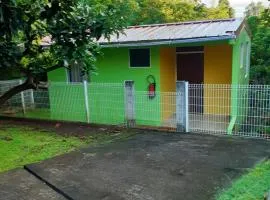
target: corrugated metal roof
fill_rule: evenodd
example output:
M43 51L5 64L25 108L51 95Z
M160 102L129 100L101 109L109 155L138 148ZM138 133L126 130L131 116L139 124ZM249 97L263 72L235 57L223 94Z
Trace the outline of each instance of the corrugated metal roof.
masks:
M122 44L137 43L142 43L162 41L170 41L172 42L178 40L192 39L193 40L197 38L199 39L208 38L232 38L236 37L236 32L240 27L244 20L240 18L234 18L230 19L213 20L197 21L193 21L176 23L160 24L149 25L133 26L124 29L123 33L118 36L112 35L109 41L103 38L98 41L102 45Z

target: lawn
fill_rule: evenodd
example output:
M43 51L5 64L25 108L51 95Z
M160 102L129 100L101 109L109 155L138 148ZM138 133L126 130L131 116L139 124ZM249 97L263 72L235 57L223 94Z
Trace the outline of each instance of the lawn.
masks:
M123 132L115 134L103 133L94 133L87 136L82 137L68 136L63 136L58 134L53 131L48 131L41 129L28 126L16 125L9 125L1 124L0 127L0 172L6 171L15 168L22 167L23 165L36 162L56 156L76 149L77 148L82 147L86 145L96 145L113 142L113 141L126 138L131 134Z
M235 181L229 189L225 190L218 195L217 200L262 200L264 199L264 195L269 191L270 191L270 160L269 160L259 164L247 174L242 176L241 178Z
M25 114L24 114L21 112L16 113L16 117L23 117L27 118L40 119L45 119L50 120L51 118L50 110L45 108L35 108L37 109L27 110Z

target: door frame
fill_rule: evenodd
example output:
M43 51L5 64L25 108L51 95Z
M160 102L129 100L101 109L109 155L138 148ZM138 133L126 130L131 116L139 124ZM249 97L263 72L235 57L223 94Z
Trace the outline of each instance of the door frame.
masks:
M178 69L179 71L178 62L178 55L193 54L203 54L203 58L204 56L204 46L192 46L188 47L179 47L181 48L185 48L188 50L184 51L177 51L177 47L176 50L176 79L178 82ZM200 93L202 96L202 98L199 98L203 101L201 103L200 101L201 107L199 110L195 109L197 113L204 113L204 101L203 96L204 98L204 91L202 87L202 91ZM202 84L204 83L204 58L203 61L203 66L202 77L203 77L201 85ZM189 102L192 101L189 96L188 100ZM191 109L189 105L189 110Z
M178 59L177 55L182 54L203 54L203 56L205 52L204 51L204 46L184 46L180 47L176 47L175 50L175 66L176 64L175 68L176 68L175 72L176 80L178 80ZM186 48L188 50L184 51L177 51L178 48L184 48L182 49ZM203 64L203 78L204 76L204 62ZM203 81L204 83L204 80Z

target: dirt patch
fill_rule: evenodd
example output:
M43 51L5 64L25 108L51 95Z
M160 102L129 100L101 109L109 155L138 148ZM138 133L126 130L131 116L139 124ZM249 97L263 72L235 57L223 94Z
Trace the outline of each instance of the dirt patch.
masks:
M23 119L4 117L0 117L0 129L5 129L6 127L15 126L21 126L30 127L38 130L51 131L55 132L60 135L67 137L68 136L73 136L78 137L81 139L83 139L90 135L97 134L114 134L116 135L122 133L120 132L125 132L128 130L123 126L115 126L101 125L91 124L79 123L69 122L49 121L41 120Z

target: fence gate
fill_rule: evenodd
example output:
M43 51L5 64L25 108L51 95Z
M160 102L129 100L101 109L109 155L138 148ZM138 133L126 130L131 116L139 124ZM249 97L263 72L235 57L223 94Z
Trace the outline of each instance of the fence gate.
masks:
M266 85L236 85L214 84L189 84L189 104L196 105L201 105L203 108L199 110L204 112L198 112L195 110L189 110L189 128L190 132L206 133L211 134L224 134L254 137L266 138L270 139L270 86Z

